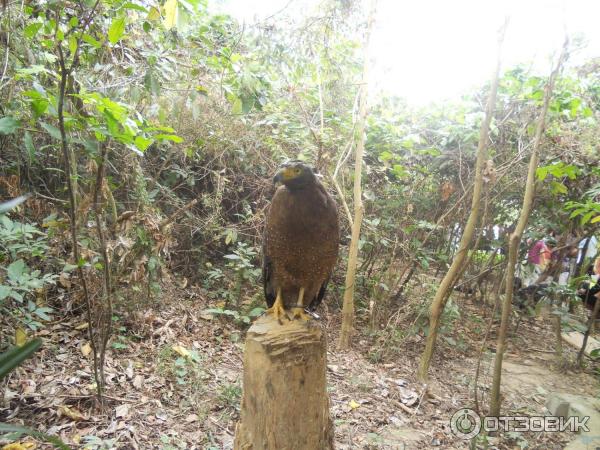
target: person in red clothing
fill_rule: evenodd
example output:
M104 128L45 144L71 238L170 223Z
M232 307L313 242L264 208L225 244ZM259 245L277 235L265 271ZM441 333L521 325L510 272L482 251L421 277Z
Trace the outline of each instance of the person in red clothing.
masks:
M524 278L524 286L526 287L534 284L539 277L546 268L551 258L551 250L546 244L544 240L540 239L532 245L528 252L527 261L531 266L526 272L527 274ZM529 240L527 244L531 244Z
M545 267L545 266L550 258L551 251L550 250L544 241L540 239L531 247L528 253L528 261L533 264L539 266Z

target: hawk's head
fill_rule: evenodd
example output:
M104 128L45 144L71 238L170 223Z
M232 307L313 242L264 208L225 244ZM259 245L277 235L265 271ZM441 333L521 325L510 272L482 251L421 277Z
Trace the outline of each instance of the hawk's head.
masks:
M291 189L299 189L315 182L316 180L316 175L314 169L310 166L303 162L298 160L286 161L281 165L273 179L274 184L281 183Z

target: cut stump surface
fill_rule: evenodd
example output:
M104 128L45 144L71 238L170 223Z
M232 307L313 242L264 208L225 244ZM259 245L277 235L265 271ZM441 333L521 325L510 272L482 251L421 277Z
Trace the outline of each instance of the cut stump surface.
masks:
M243 392L240 421L237 426L234 446L234 450L328 450L333 448L333 429L329 414L329 401L326 389L326 337L319 323L312 320L306 322L302 320L285 321L282 326L272 316L262 316L254 323L247 334L244 356Z

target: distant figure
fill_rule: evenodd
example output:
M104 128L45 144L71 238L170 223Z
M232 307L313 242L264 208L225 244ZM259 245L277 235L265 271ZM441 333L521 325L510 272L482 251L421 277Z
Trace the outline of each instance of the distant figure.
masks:
M531 266L528 271L529 272L525 278L524 276L524 286L527 287L535 283L544 270L546 269L547 265L551 258L551 252L544 240L540 239L532 245L528 252L527 261ZM531 240L527 242L530 244Z
M598 241L594 235L592 236L581 240L578 245L579 253L577 260L578 264L586 259L590 260L596 256L597 252ZM586 251L584 255L583 249L586 248Z
M581 288L577 292L578 296L582 301L588 310L593 310L595 304L597 300L597 296L600 292L600 257L597 257L593 265L588 269L588 274L591 278L591 281L583 283Z
M576 262L578 254L578 250L576 246L570 246L567 250L561 263L561 272L559 275L558 285L567 285L569 280L573 275L575 271L576 267Z
M531 247L528 253L528 261L533 264L538 266L541 268L545 268L551 256L551 252L549 248L546 244L544 240L540 239Z

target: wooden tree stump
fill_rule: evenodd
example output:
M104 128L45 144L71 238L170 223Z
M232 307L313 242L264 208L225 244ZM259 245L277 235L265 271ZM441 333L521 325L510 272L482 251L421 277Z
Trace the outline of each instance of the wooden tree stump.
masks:
M262 316L252 325L247 334L244 358L243 392L240 421L236 427L234 450L333 450L333 427L329 414L329 401L326 389L326 336L319 324L311 320L307 323L301 320L287 321L281 326L272 316Z

